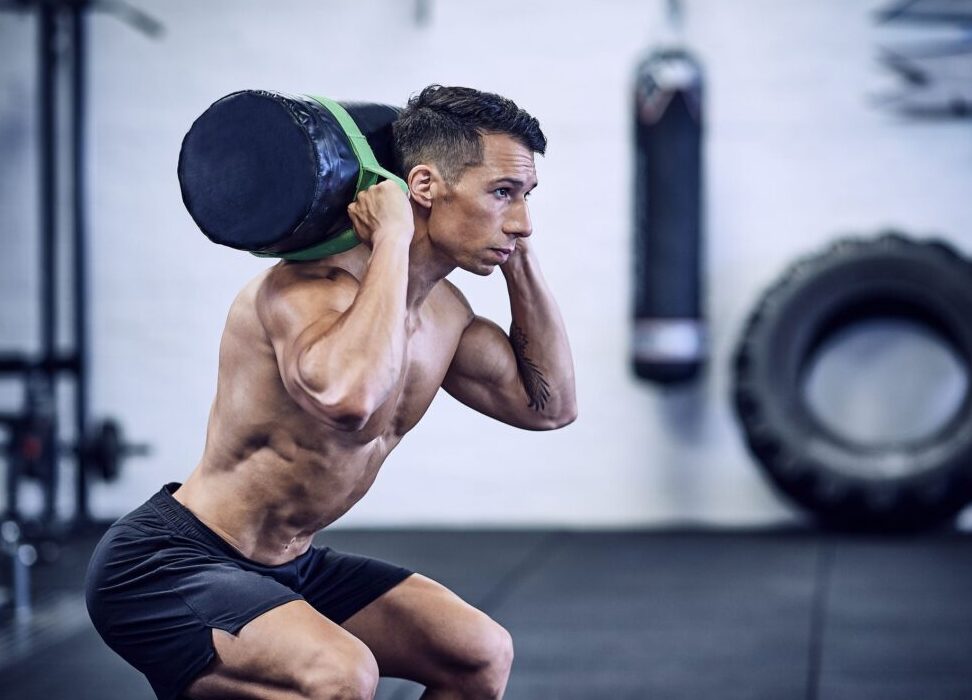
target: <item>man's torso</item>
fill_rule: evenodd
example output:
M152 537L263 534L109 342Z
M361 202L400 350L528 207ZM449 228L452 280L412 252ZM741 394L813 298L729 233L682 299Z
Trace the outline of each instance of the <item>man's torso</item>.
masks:
M315 268L281 264L256 278L241 291L230 309L220 348L218 386L210 417L205 450L200 465L175 497L249 558L271 564L285 562L306 550L314 533L342 515L368 491L387 455L422 417L440 388L470 314L468 307L448 281L437 283L418 310L408 316L405 358L400 378L391 394L359 431L343 431L327 426L301 408L284 388L279 361L257 311L262 297L286 275L314 273ZM328 279L339 276L352 296L358 281L350 271L330 269Z

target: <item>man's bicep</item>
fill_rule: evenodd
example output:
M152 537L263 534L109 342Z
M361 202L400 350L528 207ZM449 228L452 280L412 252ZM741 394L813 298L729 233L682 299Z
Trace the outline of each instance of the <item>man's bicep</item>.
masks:
M516 358L507 335L498 325L487 319L476 316L466 328L460 340L454 357L443 383L443 388L456 399L473 409L497 419L515 425L521 425L524 411L528 403L519 380Z

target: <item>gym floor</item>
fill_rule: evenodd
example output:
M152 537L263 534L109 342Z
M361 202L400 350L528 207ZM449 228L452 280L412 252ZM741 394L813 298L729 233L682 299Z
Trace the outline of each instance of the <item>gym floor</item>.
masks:
M907 537L834 535L796 529L783 531L670 530L622 532L538 531L337 531L319 536L319 543L395 561L437 579L497 619L513 633L517 653L507 699L680 698L850 700L960 700L972 696L972 535L952 532ZM147 681L108 650L88 623L80 591L84 567L96 537L87 537L63 547L55 562L34 569L35 612L29 622L16 622L7 615L0 626L0 695L5 699L152 700ZM383 678L377 697L382 700L412 700L422 694L419 685Z

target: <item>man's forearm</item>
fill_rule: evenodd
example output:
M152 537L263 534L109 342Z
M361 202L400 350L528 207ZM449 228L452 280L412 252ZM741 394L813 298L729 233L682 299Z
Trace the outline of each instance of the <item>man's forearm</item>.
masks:
M569 343L559 309L542 275L536 256L524 246L502 268L507 284L511 304L512 322L509 337L516 358L520 378L531 409L553 420L566 423L572 421L576 415L576 404L574 370Z
M374 246L361 286L352 305L322 339L308 350L308 365L315 368L322 385L324 401L349 405L351 412L369 413L385 401L400 377L406 338L406 302L408 246L406 241L383 240Z

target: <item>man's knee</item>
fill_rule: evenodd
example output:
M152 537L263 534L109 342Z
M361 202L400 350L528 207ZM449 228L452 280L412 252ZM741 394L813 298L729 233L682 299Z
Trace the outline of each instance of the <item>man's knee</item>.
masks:
M475 624L468 632L468 641L465 647L460 672L464 676L462 684L474 697L492 698L501 696L509 677L514 655L512 637L506 629L484 615L482 620Z
M302 686L307 700L372 700L378 687L379 672L377 662L368 648L362 643L355 640L337 646L333 645L322 648L315 653L313 661L306 666Z
M488 688L496 694L501 694L508 680L514 656L514 649L511 635L506 629L498 624L493 623L494 627L488 634L487 646L488 652L488 661L483 670L484 679Z

